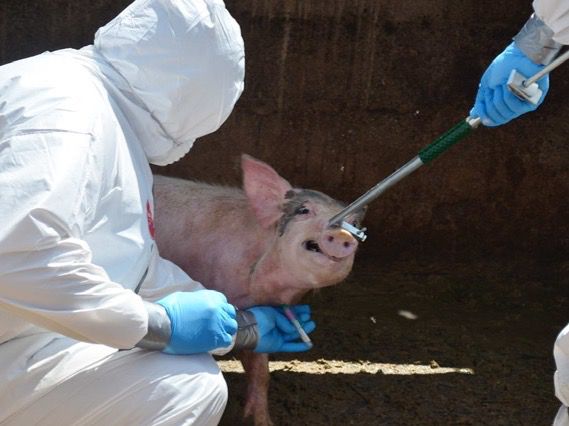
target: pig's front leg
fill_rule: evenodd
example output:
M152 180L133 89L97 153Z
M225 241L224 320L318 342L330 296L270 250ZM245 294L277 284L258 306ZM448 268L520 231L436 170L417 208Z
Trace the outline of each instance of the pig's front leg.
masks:
M268 400L269 374L268 355L257 353L250 351L242 351L239 357L245 370L247 378L247 385L246 402L244 412L244 417L253 416L254 426L269 426L273 425L269 413Z

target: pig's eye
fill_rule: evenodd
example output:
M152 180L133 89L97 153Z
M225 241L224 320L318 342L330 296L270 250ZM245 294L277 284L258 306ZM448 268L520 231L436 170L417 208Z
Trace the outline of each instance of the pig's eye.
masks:
M302 215L309 214L310 212L310 211L307 207L303 206L300 206L300 207L296 209L295 214L298 215Z

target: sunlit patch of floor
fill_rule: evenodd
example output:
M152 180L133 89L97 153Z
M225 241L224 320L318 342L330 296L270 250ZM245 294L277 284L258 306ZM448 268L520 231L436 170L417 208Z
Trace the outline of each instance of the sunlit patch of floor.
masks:
M287 371L296 373L313 374L374 374L397 375L465 374L470 375L475 374L473 369L469 368L449 367L440 366L433 360L428 365L420 364L409 364L375 363L367 361L350 362L338 360L334 360L318 359L320 360L307 362L297 360L283 361L269 361L269 367L270 371ZM217 360L222 372L240 373L244 372L240 361L236 360Z

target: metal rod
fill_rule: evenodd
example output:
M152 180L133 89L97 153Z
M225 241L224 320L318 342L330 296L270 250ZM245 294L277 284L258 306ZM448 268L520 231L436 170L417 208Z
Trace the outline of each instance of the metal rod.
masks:
M329 227L341 223L345 217L354 212L362 208L378 197L385 191L420 167L425 164L418 154L410 161L391 174L361 196L355 201L346 207L329 220ZM481 121L480 117L468 116L465 120L472 129L476 128L480 125ZM343 224L344 229L356 236L361 241L366 238L364 233L359 236L353 233L357 228L352 228L347 224Z
M329 223L330 226L334 225L342 221L344 217L362 208L378 197L383 192L416 170L424 164L417 155L412 160L407 163L369 190L359 198L341 211L332 218Z
M524 79L523 86L528 87L535 82L541 78L545 75L549 73L568 59L569 59L569 50L559 56L549 64L532 76L525 80Z
M386 190L416 170L425 163L417 156L373 187L355 201L346 207L330 219L329 226L335 226L339 224L344 229L349 232L362 243L367 238L365 234L365 229L361 230L343 221L346 216L362 208L378 197ZM534 75L524 80L521 85L527 88L545 75L549 73L569 58L569 49ZM466 121L472 129L476 128L482 123L480 117L468 116Z

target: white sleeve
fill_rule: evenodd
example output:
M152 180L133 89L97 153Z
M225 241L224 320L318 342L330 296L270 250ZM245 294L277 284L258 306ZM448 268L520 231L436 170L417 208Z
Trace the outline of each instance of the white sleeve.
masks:
M85 220L95 207L97 184L91 176L91 135L61 131L39 131L0 138L0 252L0 308L37 325L79 340L103 344L118 348L131 348L147 333L148 315L140 297L133 292L111 281L104 270L91 262L91 249L82 238Z
M569 406L569 325L567 325L557 336L554 346L554 357L556 365L556 371L554 377L555 392L557 397L565 406Z
M559 43L569 45L569 1L565 0L534 0L533 3L534 10L537 15L554 33L553 39Z

